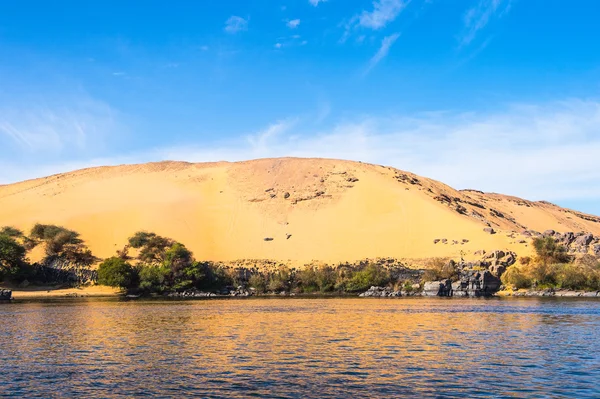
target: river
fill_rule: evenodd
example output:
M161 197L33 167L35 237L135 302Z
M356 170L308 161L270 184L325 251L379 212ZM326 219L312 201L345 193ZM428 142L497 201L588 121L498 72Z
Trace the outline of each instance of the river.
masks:
M272 397L285 398L436 397L515 397L600 398L600 300L541 298L448 299L434 298L369 299L339 298L310 299L274 298L186 301L94 299L77 298L51 301L24 301L0 306L0 397L53 398L75 397L96 398L141 397Z

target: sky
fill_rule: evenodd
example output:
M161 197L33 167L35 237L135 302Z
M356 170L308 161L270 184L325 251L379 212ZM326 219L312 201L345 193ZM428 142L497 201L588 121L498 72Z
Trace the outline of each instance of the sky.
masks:
M469 188L546 201L600 215L600 2L589 0L302 0L139 1L21 0L0 2L0 185L91 166L170 160L197 162L287 156L342 158L391 166L439 180L458 189Z

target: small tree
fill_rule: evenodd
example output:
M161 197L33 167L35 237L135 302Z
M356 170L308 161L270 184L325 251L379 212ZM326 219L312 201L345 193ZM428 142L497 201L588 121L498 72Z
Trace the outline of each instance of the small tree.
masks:
M19 274L21 270L26 264L25 259L26 251L25 247L18 242L13 237L4 234L0 234L0 280L5 276L15 276Z
M38 223L31 229L30 237L25 245L30 249L40 243L45 243L45 254L48 259L59 258L75 264L89 266L97 260L86 246L78 233L60 226L40 224Z
M18 229L11 226L5 226L0 229L0 235L3 235L15 238L20 238L24 237L24 235L22 231Z
M132 287L136 279L136 273L133 267L128 263L122 259L117 257L113 257L105 260L98 268L98 280L99 284L113 287L124 288L128 288Z

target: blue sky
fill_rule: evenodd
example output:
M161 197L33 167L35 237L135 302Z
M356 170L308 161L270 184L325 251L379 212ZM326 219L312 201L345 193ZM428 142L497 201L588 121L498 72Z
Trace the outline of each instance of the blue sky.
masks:
M590 0L559 1L555 0L354 0L138 1L22 1L0 2L0 184L89 166L174 159L192 161L237 160L276 156L311 156L344 158L389 165L440 180L457 188L474 188L551 201L600 215L600 55L600 3Z

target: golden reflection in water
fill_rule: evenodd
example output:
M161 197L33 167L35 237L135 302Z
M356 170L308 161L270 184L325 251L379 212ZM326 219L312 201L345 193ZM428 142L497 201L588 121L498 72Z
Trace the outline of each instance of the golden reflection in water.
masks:
M0 377L0 386L22 393L36 384L26 379L15 384L14 379L19 372L34 375L50 396L63 394L106 397L149 394L163 396L177 396L183 393L205 396L255 396L308 397L436 396L441 392L474 396L501 393L507 396L528 396L529 390L564 389L563 380L582 397L587 393L598 394L590 370L600 370L599 356L591 356L591 342L598 342L599 312L576 304L564 309L555 303L523 300L395 299L265 299L186 301L107 301L89 300L17 304L0 309L7 330L0 340L3 355L17 364L12 377ZM556 350L557 339L563 342L562 352Z

